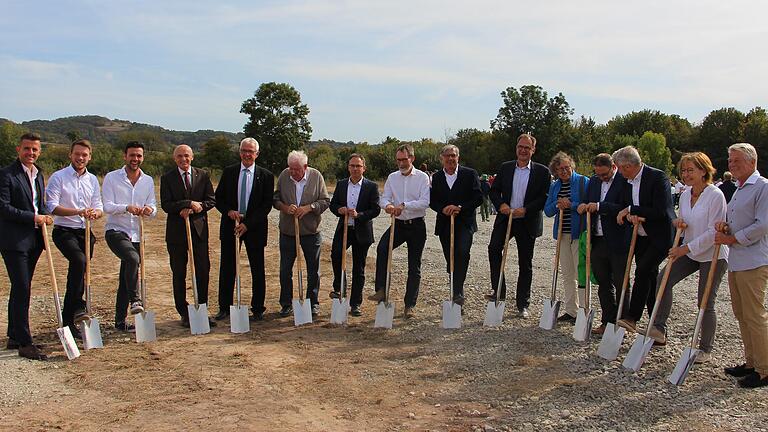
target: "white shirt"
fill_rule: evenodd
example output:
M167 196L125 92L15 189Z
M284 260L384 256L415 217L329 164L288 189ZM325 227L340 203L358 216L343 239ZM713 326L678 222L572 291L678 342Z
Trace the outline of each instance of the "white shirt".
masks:
M446 182L450 191L455 182L457 178L458 174L458 164L453 174L449 174L444 170L443 169L446 178Z
M290 178L293 183L295 187L296 197L296 206L300 206L301 202L301 198L303 194L303 192L308 180L308 174L309 170L307 169L304 174L303 178L301 180L297 181L291 177Z
M36 215L39 214L39 210L37 200L37 191L35 186L36 180L39 170L33 164L31 169L25 165L21 164L23 169L27 176L30 182L32 193L32 202L34 210Z
M357 183L353 183L350 177L348 182L347 193L347 203L346 207L349 209L356 209L361 191L363 179L362 177ZM348 226L354 226L354 219L350 217L348 220Z
M78 175L77 171L70 165L53 173L46 188L46 206L51 215L57 207L81 210L87 208L103 210L99 184L97 177L86 170L82 175ZM78 215L72 216L54 216L54 225L64 227L81 229L85 228L85 218Z
M643 164L634 179L627 179L627 182L631 184L632 188L632 201L633 205L639 206L639 191L641 183L642 174L644 169L644 164ZM640 224L638 232L639 236L648 236L642 224Z
M243 208L247 209L252 189L255 168L254 164L246 168L241 162L241 170L238 177L237 189L238 205L238 209L242 207ZM242 191L242 178L244 175L248 176L246 180L245 203L241 206L240 199Z
M430 191L430 180L428 175L424 172L413 167L409 175L404 175L397 171L390 174L385 182L384 191L380 198L380 208L385 209L388 204L396 206L401 204L405 204L405 208L397 219L404 220L408 220L425 216L429 205Z
M510 201L510 205L511 209L521 208L524 207L524 200L530 175L532 165L530 159L526 166L522 167L516 165L515 168L513 179L512 195ZM514 218L520 218L523 216L513 217Z
M604 201L611 186L615 178L616 171L614 171L610 180L606 182L601 180L600 202ZM601 217L598 212L597 229L597 236L603 236L603 231L601 221ZM599 209L599 201L598 203L598 211Z
M153 178L140 171L140 176L134 186L129 179L124 167L110 172L104 178L102 189L104 212L108 215L105 230L114 230L127 233L133 243L140 242L138 217L127 212L127 206L131 205L140 207L147 206L153 209L150 216L154 217L157 213L157 209Z
M687 245L690 250L687 256L697 262L708 262L712 260L714 251L715 223L726 219L727 205L724 195L715 185L709 184L704 188L695 205L691 207L692 188L687 188L682 192L679 202L680 217L687 225L684 235L683 245ZM728 259L729 248L722 244L719 254L720 259Z

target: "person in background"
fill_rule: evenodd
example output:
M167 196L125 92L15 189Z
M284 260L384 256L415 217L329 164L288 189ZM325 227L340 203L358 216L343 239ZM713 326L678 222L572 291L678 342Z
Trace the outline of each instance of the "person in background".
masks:
M487 174L483 174L480 178L480 189L482 194L481 213L481 217L483 222L490 221L490 213L489 211L492 206L490 200L489 196L490 188L489 177Z
M723 194L728 204L730 202L737 188L733 181L733 177L730 171L726 171L723 175L723 181L718 187Z

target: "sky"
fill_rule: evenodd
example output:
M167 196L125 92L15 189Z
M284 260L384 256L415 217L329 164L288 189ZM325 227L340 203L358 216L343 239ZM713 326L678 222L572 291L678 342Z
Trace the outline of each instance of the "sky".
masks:
M247 120L239 108L263 82L284 82L296 87L309 110L314 139L377 143L390 136L405 140L432 138L441 141L464 128L488 129L501 104L500 92L509 87L539 85L552 96L562 92L577 116L590 116L602 124L616 115L644 109L658 110L699 122L712 110L730 106L746 112L754 106L768 106L767 3L756 1L520 1L360 1L291 0L273 1L29 1L3 0L0 4L0 117L21 121L93 114L184 130L212 129L239 132Z

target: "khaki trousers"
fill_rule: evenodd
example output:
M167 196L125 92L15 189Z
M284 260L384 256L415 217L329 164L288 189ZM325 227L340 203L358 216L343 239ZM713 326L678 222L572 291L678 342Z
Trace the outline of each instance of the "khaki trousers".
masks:
M740 271L730 271L728 277L734 315L738 321L743 343L747 367L752 367L763 376L768 376L768 312L764 306L764 302L768 277L768 266L762 266L755 269Z

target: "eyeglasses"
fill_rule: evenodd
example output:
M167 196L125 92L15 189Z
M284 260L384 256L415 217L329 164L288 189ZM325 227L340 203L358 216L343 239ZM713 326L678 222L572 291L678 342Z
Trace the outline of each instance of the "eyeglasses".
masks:
M405 162L410 160L410 158L396 158L396 161L399 162Z

